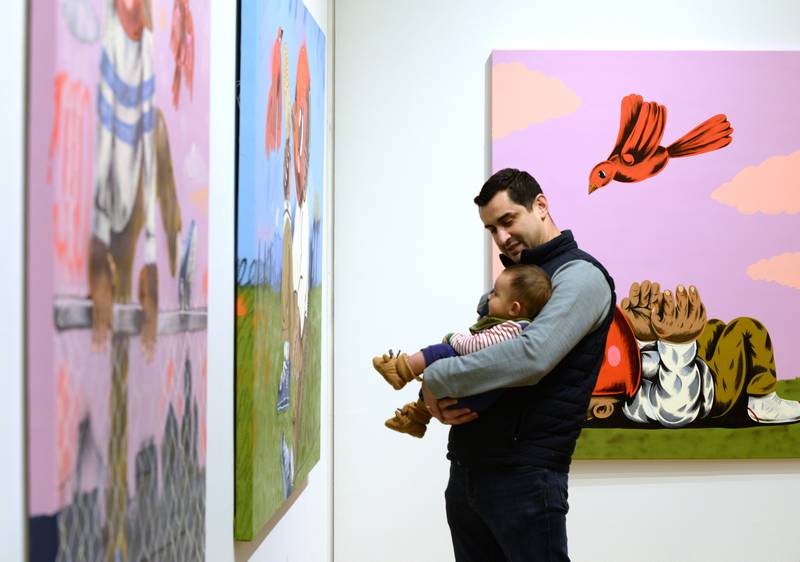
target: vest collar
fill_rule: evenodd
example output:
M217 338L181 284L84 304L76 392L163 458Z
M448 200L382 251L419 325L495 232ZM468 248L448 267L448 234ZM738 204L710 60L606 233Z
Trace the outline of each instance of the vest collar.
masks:
M573 236L571 230L564 230L560 235L545 243L534 248L526 249L522 251L519 263L526 264L541 265L564 253L578 248ZM506 256L501 254L500 259L504 266L508 267L517 263Z

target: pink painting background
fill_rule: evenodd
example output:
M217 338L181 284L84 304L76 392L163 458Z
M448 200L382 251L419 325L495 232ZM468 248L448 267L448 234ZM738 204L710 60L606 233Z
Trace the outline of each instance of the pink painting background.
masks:
M764 211L747 214L711 198L711 194L746 169L778 156L788 156L800 149L800 52L617 52L495 51L492 56L493 75L497 77L500 64L521 63L521 81L529 80L526 70L535 72L533 84L518 84L519 92L492 92L493 111L502 111L503 124L492 141L492 171L511 166L528 170L538 180L549 200L552 215L559 229L572 229L579 244L602 261L616 281L618 302L626 295L631 282L651 279L672 290L678 283L696 285L711 317L728 321L743 315L763 321L773 338L779 380L800 377L797 316L800 311L800 215L800 158L785 159L738 191L739 201L750 198ZM667 120L661 146L667 146L709 117L724 112L734 129L732 144L715 152L670 160L661 173L640 183L612 183L588 196L588 176L594 165L608 158L618 135L621 98L633 92L667 107ZM514 96L529 95L529 102L559 105L550 112L532 112L513 106ZM509 119L519 121L519 131L509 131ZM575 94L580 102L571 106L563 100ZM770 264L749 267L777 256L783 256ZM501 99L508 107L496 107ZM767 281L772 276L783 282Z
M60 0L33 0L31 8L29 113L29 160L28 319L29 515L53 513L63 504L59 489L59 465L75 458L69 447L77 437L77 423L89 413L95 441L106 462L109 424L110 352L91 351L90 333L86 330L56 334L53 325L53 299L57 296L88 296L87 265L73 269L57 256L54 248L60 224L54 214L54 202L64 201L63 155L81 153L85 164L74 208L81 215L79 236L86 234L86 249L91 218L97 96L102 40L89 44L78 42L66 26ZM209 0L190 0L195 34L194 86L191 98L183 80L178 111L173 107L171 88L175 61L169 45L173 0L152 0L156 90L154 103L163 112L168 128L173 167L182 217L181 241L185 239L192 219L196 224L196 251L191 308L207 306L208 214L209 14ZM151 437L159 448L170 402L180 422L183 409L183 365L188 352L193 366L193 397L199 409L200 463L205 466L206 394L206 333L159 337L153 361L146 363L137 337L131 339L128 381L128 489L133 492L136 451ZM60 142L52 160L48 154L55 115L54 77L64 71L70 82L85 88L89 93L88 120L78 140L65 152ZM167 247L159 211L156 212L160 310L178 310L177 278L170 275ZM143 263L143 239L139 240L134 267L133 295L137 295L136 277ZM106 1L92 0L88 2L102 26ZM81 488L88 489L103 482L84 481ZM52 165L53 175L48 182L48 167Z

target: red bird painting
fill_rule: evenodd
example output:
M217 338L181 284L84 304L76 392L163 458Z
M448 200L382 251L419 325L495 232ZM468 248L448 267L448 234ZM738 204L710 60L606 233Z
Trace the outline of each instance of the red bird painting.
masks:
M722 148L731 143L733 130L724 114L719 114L708 119L667 147L660 146L665 126L667 112L666 107L656 102L644 102L641 95L631 94L622 99L620 126L616 145L607 160L599 163L592 169L589 180L589 194L607 185L613 180L626 183L643 181L659 173L666 165L669 159L700 154Z

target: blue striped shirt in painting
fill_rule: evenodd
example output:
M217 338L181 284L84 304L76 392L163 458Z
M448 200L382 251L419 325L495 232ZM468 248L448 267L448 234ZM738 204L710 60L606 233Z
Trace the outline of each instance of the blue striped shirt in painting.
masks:
M153 128L155 121L155 110L152 108L141 116L139 120L133 124L126 123L121 120L114 114L112 106L105 100L101 93L98 94L98 113L103 126L123 142L132 146L136 146L143 135L149 133Z
M102 92L102 88L98 88L98 115L103 126L123 142L131 146L136 146L141 140L142 136L152 131L155 123L155 110L151 107L146 111L133 123L124 122L114 111L114 106L105 99ZM153 98L155 90L155 77L153 76L137 85L130 85L120 77L106 51L102 52L101 67L102 80L108 85L114 97L114 103L124 107L136 109Z
M102 54L101 67L101 73L103 78L113 92L115 100L125 107L135 108L145 101L153 97L155 89L155 78L154 76L137 85L132 86L125 82L117 73L105 49Z

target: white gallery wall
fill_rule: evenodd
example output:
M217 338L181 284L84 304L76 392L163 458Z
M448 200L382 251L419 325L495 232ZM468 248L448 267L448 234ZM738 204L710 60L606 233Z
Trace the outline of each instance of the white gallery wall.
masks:
M434 423L422 441L391 432L382 425L396 407L415 399L416 388L395 392L371 369L370 358L388 348L410 350L438 341L444 333L472 324L476 299L486 287L484 262L485 238L472 200L488 174L487 62L492 49L749 50L800 49L800 3L793 1L676 1L664 4L631 1L575 2L449 0L392 2L337 1L336 6L336 145L335 298L334 559L345 561L453 560L442 499L447 476L446 429ZM800 560L800 461L661 462L575 462L571 474L569 529L571 556L578 561L795 561ZM551 197L552 212L558 218L558 198Z
M21 560L24 552L24 473L23 402L24 396L22 371L23 363L23 262L24 196L22 187L25 175L24 161L25 147L24 143L26 7L24 2L13 2L4 7L4 14L0 21L0 53L3 53L0 69L4 78L0 93L0 194L0 261L3 273L0 277L0 299L5 304L0 323L0 362L3 374L0 390L0 438L2 442L3 454L0 463L0 539L3 560Z
M236 2L212 2L211 21L212 42L210 135L211 139L209 222L210 234L209 273L207 497L206 506L206 559L220 562L249 560L260 562L330 560L332 549L332 338L329 330L323 332L321 419L321 460L309 475L307 487L287 515L282 518L264 541L238 546L233 540L234 430L233 317L235 252L234 248L235 152ZM1 560L23 561L25 549L24 357L23 353L24 245L25 126L26 2L9 2L0 21L0 69L4 78L0 94L0 160L3 203L0 207L0 242L4 276L0 276L0 296L5 304L0 325L0 356L3 369L3 385L0 394L0 431L4 453L0 468L0 540L3 544ZM331 0L307 0L305 4L326 35L328 62L326 84L328 127L326 134L326 190L323 205L324 213L323 270L330 280L332 267L333 163L332 120L333 8ZM328 281L323 294L322 320L330 327L332 283Z

